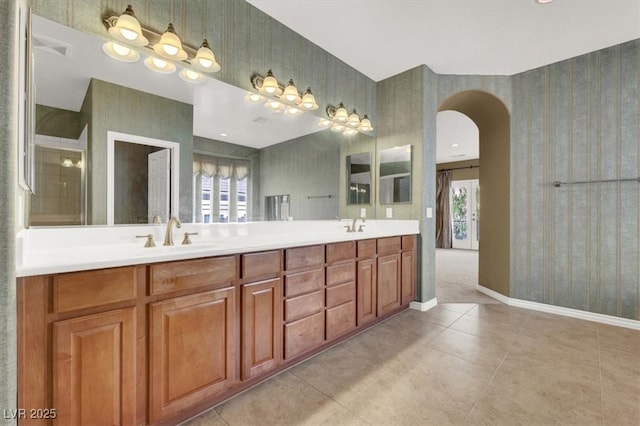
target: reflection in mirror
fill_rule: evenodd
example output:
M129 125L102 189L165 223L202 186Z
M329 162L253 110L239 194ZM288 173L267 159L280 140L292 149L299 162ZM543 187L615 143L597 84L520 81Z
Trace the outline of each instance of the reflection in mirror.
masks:
M365 153L353 154L346 157L347 177L347 204L371 204L371 153L367 152Z
M293 140L322 130L317 124L317 117L307 113L295 118L270 112L262 105L251 105L244 101L247 91L212 78L198 85L185 82L176 75L161 75L148 70L142 62L126 63L114 61L101 50L105 39L94 34L87 34L34 15L32 32L34 43L34 77L37 108L52 118L65 116L65 125L57 125L57 131L71 123L89 125L89 148L86 152L86 219L83 224L95 225L113 223L106 218L115 206L107 200L106 133L111 130L174 141L180 144L181 175L175 183L180 189L180 218L183 222L194 220L191 167L195 137L207 141L198 146L199 151L221 156L229 151L228 145L218 150L218 144L242 146L260 149L285 141ZM147 186L136 185L140 191L137 200L147 199ZM128 220L136 222L144 216L135 212ZM68 137L59 133L46 133L53 136L77 138L77 133ZM257 174L250 174L248 180L259 178ZM249 182L248 187L258 188L257 184ZM252 211L252 206L246 206L247 211ZM248 220L256 220L249 215Z
M290 216L290 195L277 195L273 196L265 196L265 217L267 221L282 221L287 220Z
M379 188L380 204L411 202L411 145L404 145L382 150L380 151L379 170Z
M37 167L35 171L35 179L38 189L31 199L30 224L34 226L75 225L81 225L85 223L84 173L85 167L84 147L79 140L75 140L37 135L35 142L35 163Z

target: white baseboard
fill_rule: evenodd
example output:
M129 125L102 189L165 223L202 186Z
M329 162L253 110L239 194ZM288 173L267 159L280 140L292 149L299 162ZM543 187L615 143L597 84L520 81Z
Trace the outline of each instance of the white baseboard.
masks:
M640 330L640 321L585 311L569 308L512 298L503 295L480 285L477 285L477 290L482 293L510 306L512 306L549 313L565 316L617 326L636 330Z
M413 301L410 304L410 308L416 310L418 310L424 312L429 310L437 306L437 299L435 296L434 298L429 300L425 302L421 302Z

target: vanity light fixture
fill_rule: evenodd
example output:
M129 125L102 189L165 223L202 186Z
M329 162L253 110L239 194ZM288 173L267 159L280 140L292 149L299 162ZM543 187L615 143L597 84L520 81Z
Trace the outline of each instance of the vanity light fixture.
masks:
M168 59L179 61L185 60L188 56L182 47L182 43L176 33L173 24L169 23L166 31L161 36L159 43L155 44L153 48L156 53L162 57Z
M250 80L253 88L260 93L248 93L245 99L248 103L261 103L266 101L265 107L275 112L283 112L287 115L294 116L302 115L305 111L312 111L319 107L313 94L309 86L301 96L292 78L290 79L286 87L282 86L275 77L270 68L265 75L253 74Z
M136 46L145 46L150 43L147 38L143 35L141 26L138 20L135 16L132 6L128 5L125 11L118 17L113 26L108 29L110 35L115 39L124 43Z
M330 120L326 119L320 119L318 123L319 126L325 128L329 127L334 123Z
M172 73L179 69L179 75L182 80L191 83L202 83L206 81L206 73L218 72L221 68L206 38L197 50L189 46L183 45L171 22L167 29L162 35L142 27L134 14L132 7L129 5L123 14L118 17L114 16L105 19L104 23L110 35L114 40L106 42L103 46L103 51L112 58L124 62L135 62L140 58L141 54L147 56L144 62L146 67L155 72L166 74Z
M206 38L204 38L202 43L196 54L195 58L192 62L192 66L197 69L204 72L215 72L219 71L221 67L217 62L214 54L210 47L208 42Z
M202 74L200 72L194 71L190 69L184 68L179 73L179 77L183 80L190 83L203 83L206 81L206 77Z
M110 42L103 43L103 50L108 56L119 61L126 62L136 62L140 59L140 54L136 51L128 47L115 42Z
M144 63L147 68L155 72L163 74L168 74L176 72L176 66L172 62L162 59L150 56L145 59Z
M327 127L332 124L331 130L335 132L344 132L344 134L348 136L353 135L359 132L370 132L374 129L370 120L365 113L361 119L360 117L355 109L352 109L351 112L347 112L347 109L341 101L337 106L328 105L326 109L327 116L329 117L328 124L320 122L319 125L323 127Z

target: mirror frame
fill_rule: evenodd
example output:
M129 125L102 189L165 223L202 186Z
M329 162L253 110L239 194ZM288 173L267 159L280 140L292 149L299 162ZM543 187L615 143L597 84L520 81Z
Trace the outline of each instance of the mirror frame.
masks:
M180 150L180 144L175 142L128 134L108 130L107 135L107 225L114 225L115 207L114 203L115 183L115 142L118 141L153 146L163 148L167 148L171 150L171 168L170 172L171 186L170 215L179 215L179 180L180 172L179 168Z
M19 62L21 66L18 83L19 97L18 120L18 186L35 195L35 121L34 70L34 60L32 50L31 30L32 26L32 13L29 7L23 6L18 9L19 17Z

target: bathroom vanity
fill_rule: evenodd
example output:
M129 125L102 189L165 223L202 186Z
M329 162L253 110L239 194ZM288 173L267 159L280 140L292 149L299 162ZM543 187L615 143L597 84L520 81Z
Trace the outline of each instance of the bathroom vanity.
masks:
M417 221L366 221L364 232L345 232L346 221L304 221L237 224L185 225L173 233L198 232L190 246L156 247L145 248L136 235L152 233L159 242L159 226L29 229L18 236L22 247L18 265L19 377L18 407L49 414L21 419L19 424L174 424L191 417L274 374L408 307L416 294ZM52 248L50 241L60 241Z

